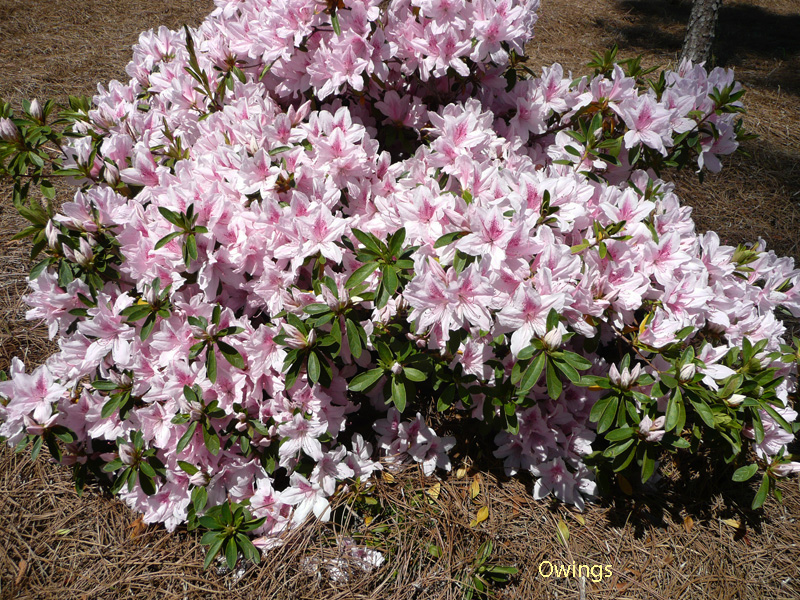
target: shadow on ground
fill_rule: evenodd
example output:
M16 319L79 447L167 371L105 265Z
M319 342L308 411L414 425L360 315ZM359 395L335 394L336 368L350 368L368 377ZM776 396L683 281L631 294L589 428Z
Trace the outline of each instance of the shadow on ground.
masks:
M779 84L781 88L794 94L800 94L800 73L791 59L800 55L800 10L791 15L770 9L743 3L724 1L720 10L713 62L721 67L739 64L748 59L776 60L776 67L753 82L772 87ZM619 0L618 6L630 19L629 23L618 27L622 47L636 46L651 50L680 52L684 33L691 9L691 2L687 0Z

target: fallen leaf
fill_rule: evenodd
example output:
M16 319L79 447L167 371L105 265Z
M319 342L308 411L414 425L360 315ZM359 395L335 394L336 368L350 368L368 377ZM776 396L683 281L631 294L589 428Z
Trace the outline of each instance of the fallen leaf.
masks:
M480 483L477 477L473 480L470 487L470 498L475 499L480 493Z
M739 520L731 518L727 518L729 519L722 519L722 522L731 527L738 529L741 527L741 523Z
M579 514L573 513L572 514L573 518L579 522L582 526L585 526L585 520L583 516Z
M426 492L430 497L434 499L438 499L441 489L441 483L437 483L427 490Z
M28 564L26 560L22 559L18 566L18 572L14 584L15 586L19 586L22 582L26 573Z
M457 479L461 479L465 477L468 471L466 467L462 467L456 470L456 477Z
M388 483L393 483L396 481L395 480L394 476L390 473L386 471L384 471L382 476L384 481Z
M684 518L683 524L686 531L689 532L692 530L694 523L694 519L690 516L688 516Z
M366 526L369 526L373 520L373 517L371 516L367 516L364 518L364 522Z
M134 538L138 537L146 530L147 526L144 522L140 515L128 528L131 529L130 538Z
M559 520L557 526L557 530L558 536L561 542L566 546L569 539L569 529L567 525L563 520Z
M476 519L470 522L470 527L474 527L478 524L488 519L489 511L488 507L484 506L477 511Z
M73 531L70 529L60 529L55 532L57 534L55 535L63 536L68 535Z

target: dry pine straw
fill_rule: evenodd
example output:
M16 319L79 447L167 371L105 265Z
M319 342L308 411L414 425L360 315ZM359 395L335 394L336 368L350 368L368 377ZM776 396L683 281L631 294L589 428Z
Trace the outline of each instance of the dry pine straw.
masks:
M473 572L478 547L487 540L493 541L492 563L521 569L508 585L491 593L498 598L794 599L800 596L800 497L796 479L783 482L784 505L770 500L762 513L747 510L753 490L736 490L723 474L707 473L692 465L666 465L669 486L634 499L621 495L580 515L562 506L530 499L530 481L501 479L488 461L470 467L446 477L439 488L413 468L377 483L365 498L337 497L336 523L317 524L291 536L284 547L271 552L261 567L249 567L244 573L202 572L203 550L195 534L145 525L123 505L94 488L77 497L67 470L40 459L35 463L4 448L0 453L0 598L138 598L373 598L378 599L461 598L463 580ZM745 145L752 158L728 157L723 172L700 185L690 171L674 177L682 198L693 207L699 231L715 229L728 244L764 238L778 253L799 257L797 228L800 193L800 120L795 106L800 88L800 44L795 34L800 20L794 0L754 0L723 4L717 63L733 67L748 90L746 125L762 137ZM97 82L126 78L123 69L140 31L161 25L197 24L212 7L210 0L173 0L167 4L133 0L3 0L0 10L0 96L18 106L22 98L93 94ZM591 15L582 0L543 0L536 37L529 47L532 67L559 61L575 73L583 73L593 50L619 43L622 58L644 53L646 65L675 63L689 3L684 0L594 0ZM43 329L24 321L24 276L30 266L27 243L9 241L22 224L11 207L9 187L0 187L0 368L7 368L11 356L21 356L29 367L41 363L54 348ZM339 556L336 542L346 536L375 545L386 554L386 566L366 575L353 568L347 582L332 582L323 561ZM537 568L544 559L556 565L611 565L612 576L597 583L570 578L541 577ZM570 531L566 546L555 533L560 520ZM488 519L470 527L481 507L489 508ZM438 559L428 549L432 544L443 551Z

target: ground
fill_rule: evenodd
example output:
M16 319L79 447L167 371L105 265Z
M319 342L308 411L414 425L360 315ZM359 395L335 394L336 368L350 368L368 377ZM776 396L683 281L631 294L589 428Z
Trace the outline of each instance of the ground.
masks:
M561 505L532 501L529 481L507 480L478 462L456 455L454 472L438 483L414 469L380 481L367 493L339 498L335 522L306 529L245 573L202 572L203 549L195 535L142 524L124 505L93 488L78 498L65 469L1 449L0 464L0 598L62 599L337 598L409 599L463 597L463 583L479 570L479 547L489 540L493 545L485 564L519 568L508 585L492 587L491 598L795 599L800 596L800 499L797 478L783 482L784 503L769 500L763 511L749 511L753 490L734 488L725 472L707 473L691 464L667 464L665 482L657 491L630 498L623 493L580 514ZM728 157L723 172L700 183L691 171L674 176L682 199L693 208L699 232L713 228L730 245L762 238L778 253L800 258L800 114L796 108L800 87L800 17L795 0L750 0L723 3L715 62L734 69L746 87L747 127L761 136L743 147L751 156ZM18 106L22 98L64 98L69 94L93 94L97 83L124 78L124 68L140 30L197 24L213 5L209 0L173 0L159 3L128 0L6 0L0 6L0 97ZM576 75L585 73L591 52L619 44L621 58L643 54L645 65L674 65L691 2L683 0L543 0L535 38L528 48L531 68L559 61ZM25 275L30 267L27 243L9 240L22 224L11 206L8 187L0 187L0 369L16 354L34 367L55 348L43 329L24 320ZM385 552L386 566L366 575L352 572L348 581L333 581L321 563L336 556L336 542L347 536ZM606 566L602 580L544 577L549 569L573 565ZM488 519L474 524L481 507L488 507ZM565 545L557 534L559 523L568 536Z

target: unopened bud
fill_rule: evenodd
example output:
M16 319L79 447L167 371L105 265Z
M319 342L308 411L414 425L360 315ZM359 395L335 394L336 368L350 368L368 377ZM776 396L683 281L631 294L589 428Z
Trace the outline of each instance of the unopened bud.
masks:
M209 484L210 478L209 474L201 470L200 470L189 478L189 483L197 487L204 487Z
M189 414L190 420L194 421L198 421L202 419L203 414L202 410L195 405L193 402L188 414Z
M696 372L696 367L693 363L689 363L682 366L680 370L679 376L680 382L687 382L691 380L695 376Z
M543 342L546 348L550 350L555 350L561 346L563 337L561 332L559 328L555 328L547 332L543 339Z
M736 407L742 404L742 402L747 398L741 394L734 394L725 401L728 406L732 407Z
M306 338L306 344L307 346L311 346L315 343L317 335L316 336L316 332L313 328L308 334Z
M43 117L43 113L42 108L37 99L34 99L30 104L29 108L29 112L30 116L37 120L41 120Z
M105 181L112 187L115 187L120 181L118 168L116 166L106 162L103 173Z
M7 142L15 142L21 140L19 132L15 124L9 118L0 118L0 139L1 139Z
M79 243L79 250L75 250L74 254L75 260L78 264L84 267L89 266L93 258L93 252L89 244L85 239L81 239Z
M46 428L37 422L32 418L28 415L24 415L23 420L25 427L25 432L29 435L39 436L44 433Z
M402 373L403 371L403 366L399 363L395 362L391 367L391 371L394 375L398 375Z
M57 248L59 231L55 226L52 220L49 220L45 228L45 233L48 243L49 247L54 249Z
M123 464L128 465L133 464L134 455L135 451L131 445L127 444L123 444L119 446L119 457Z
M772 465L770 469L776 476L781 477L785 477L792 474L796 473L800 473L800 462L787 462L789 463L784 463Z

